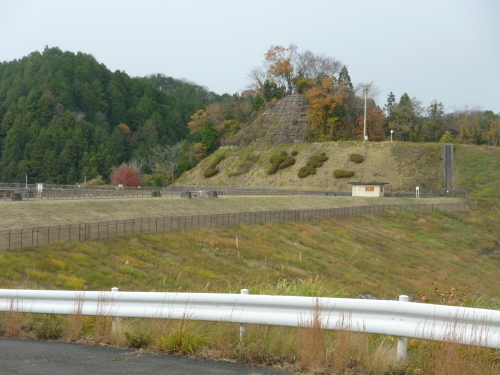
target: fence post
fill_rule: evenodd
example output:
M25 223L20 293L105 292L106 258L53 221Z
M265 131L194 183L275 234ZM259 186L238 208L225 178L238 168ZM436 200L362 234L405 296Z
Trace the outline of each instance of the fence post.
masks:
M120 322L120 318L115 316L115 317L112 318L112 333L115 334L119 331L118 330ZM112 295L111 300L112 298L112 303L114 302L115 292L118 292L118 287L115 287L111 288Z
M242 341L245 333L246 328L246 324L240 324L240 329L239 327L240 333L240 341ZM249 294L249 290L247 289L241 289L240 293L243 295L247 295Z
M406 359L407 357L407 338L405 337L398 337L397 352L397 359L398 361L402 361ZM405 295L400 295L399 297L399 301L402 302L409 302L409 296Z

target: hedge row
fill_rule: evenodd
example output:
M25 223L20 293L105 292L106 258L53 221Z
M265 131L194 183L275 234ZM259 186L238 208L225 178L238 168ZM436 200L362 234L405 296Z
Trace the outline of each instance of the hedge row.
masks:
M232 177L241 175L249 171L253 164L257 161L259 157L254 155L251 155L246 158L244 162L238 166L237 170L228 174L229 177Z
M338 169L340 170L335 170L334 173L333 172L335 178L348 178L353 177L355 173L354 171L350 171L342 170Z
M283 151L278 154L274 155L270 158L271 165L267 172L270 175L275 174L279 169L283 169L291 166L295 164L296 160L296 159L288 155L286 151Z
M317 168L318 168L322 167L324 163L329 159L323 151L321 154L310 157L309 157L305 167L301 168L298 173L298 177L300 178L304 178L310 175L316 174Z
M219 169L217 167L220 162L225 158L225 154L221 154L223 155L216 156L214 161L210 164L204 172L204 176L205 178L209 178L214 176L219 173Z

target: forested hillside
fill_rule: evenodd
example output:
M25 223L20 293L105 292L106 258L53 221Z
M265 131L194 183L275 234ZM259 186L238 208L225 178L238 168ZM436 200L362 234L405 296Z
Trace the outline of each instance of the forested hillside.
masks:
M27 173L30 183L38 182L68 184L91 179L99 175L108 180L112 167L128 161L135 155L146 153L154 147L167 147L189 138L188 122L196 111L206 107L215 96L202 87L160 75L156 75L145 78L132 78L122 71L111 72L90 54L65 52L57 48L46 48L42 53L35 52L19 60L0 63L0 181L5 182L23 182ZM187 159L191 145L185 141L183 158ZM186 169L189 163L186 159L183 164Z
M377 92L369 85L353 84L346 66L337 59L298 51L296 45L272 46L265 55L263 66L250 71L251 89L240 93L218 95L201 86L159 74L134 79L121 71L111 72L91 54L64 52L57 48L47 48L41 53L36 51L19 60L0 62L0 182L7 182L35 182L70 184L95 179L93 183L100 184L119 180L111 178L114 168L125 162L137 177L133 182L120 179L125 185L164 186L218 149L220 145L239 146L253 143L269 130L252 127L259 115L291 93L301 93L308 99L307 124L304 131L306 141L313 142L359 140L363 138L364 108L363 95L367 96L366 133L370 141L390 140L416 142L443 142L498 146L500 141L500 116L491 111L465 110L446 113L442 103L434 101L426 110L419 100L404 93L399 102L391 92L383 109L370 97ZM253 129L249 136L245 136L247 129Z

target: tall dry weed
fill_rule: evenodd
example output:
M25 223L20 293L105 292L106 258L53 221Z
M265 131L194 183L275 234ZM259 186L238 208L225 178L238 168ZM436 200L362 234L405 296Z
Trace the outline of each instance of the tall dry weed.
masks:
M473 324L469 331L466 331L464 326L456 317L446 328L442 342L437 342L429 341L420 343L417 352L417 360L423 363L429 375L460 375L464 374L485 375L498 375L500 372L500 368L499 364L491 359L492 350L482 347L485 343L488 331L488 322L482 322ZM461 344L467 337L470 341L469 345Z
M16 338L24 337L24 333L22 327L24 321L27 315L22 313L22 306L20 301L16 298L13 298L8 301L9 306L9 310L7 313L6 328L5 333L6 337Z
M396 355L395 351L395 347L393 343L386 337L385 337L377 343L375 347L369 358L369 360L365 360L365 367L369 370L370 374L383 374L395 360Z
M109 343L112 329L112 319L110 315L110 304L104 294L100 294L98 298L97 309L95 318L94 335L94 342L97 344L105 343Z
M318 301L314 305L311 321L306 321L299 325L297 333L297 349L299 360L299 367L303 370L310 370L315 371L323 367L325 363L325 331L322 320L321 311L321 307Z
M83 319L82 312L85 299L84 292L77 292L75 297L76 297L72 308L71 313L68 317L68 341L73 342L78 340L81 336Z
M335 373L346 373L349 369L357 368L367 361L369 344L367 335L362 333L351 332L352 316L348 313L341 313L334 332L332 334L331 340L328 351L328 356L327 358L329 367L332 368Z

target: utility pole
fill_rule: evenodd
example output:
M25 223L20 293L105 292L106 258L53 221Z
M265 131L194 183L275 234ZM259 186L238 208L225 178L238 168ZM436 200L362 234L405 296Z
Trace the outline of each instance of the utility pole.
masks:
M369 84L365 84L364 86L363 84L364 96L364 124L363 141L366 141L367 139L366 131L367 121L366 113L367 111L367 103L366 105L367 99L367 94L370 89L370 85Z

